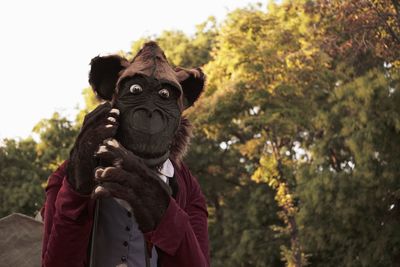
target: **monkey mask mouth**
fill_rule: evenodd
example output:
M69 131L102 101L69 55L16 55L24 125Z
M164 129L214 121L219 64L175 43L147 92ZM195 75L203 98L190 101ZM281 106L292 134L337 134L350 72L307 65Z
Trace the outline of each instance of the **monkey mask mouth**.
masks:
M115 55L103 57L97 57L92 60L89 81L97 95L104 100L112 101L114 106L120 110L120 121L116 139L125 147L143 159L150 166L159 166L169 157L171 146L180 125L182 112L196 101L204 88L205 77L200 69L194 69L188 70L180 68L172 68L160 47L154 42L148 42L130 62L123 58Z
M180 95L179 91L174 87L164 83L160 83L158 79L142 75L135 75L125 80L120 88L118 96L115 100L115 107L120 110L120 122L116 138L123 146L144 159L147 165L152 166L158 165L164 162L169 156L169 150L173 139L180 123L181 115L181 110L178 104L178 100Z

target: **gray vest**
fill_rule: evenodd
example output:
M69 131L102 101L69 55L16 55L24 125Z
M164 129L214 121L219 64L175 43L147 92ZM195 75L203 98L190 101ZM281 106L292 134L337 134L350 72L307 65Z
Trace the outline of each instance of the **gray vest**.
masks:
M132 213L119 204L114 198L105 198L97 201L99 201L98 218L93 248L95 253L93 267L146 267L145 256L145 243L143 235L138 226ZM157 253L154 246L150 260L150 267L157 267Z

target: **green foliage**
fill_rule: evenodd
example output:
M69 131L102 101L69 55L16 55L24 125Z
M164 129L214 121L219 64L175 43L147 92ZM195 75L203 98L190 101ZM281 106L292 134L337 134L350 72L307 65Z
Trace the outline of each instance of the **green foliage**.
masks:
M298 196L302 204L298 219L304 227L303 232L305 244L314 255L316 266L390 266L399 254L400 238L398 223L398 193L400 186L398 179L399 163L399 156L396 148L399 144L399 127L400 109L398 105L400 96L397 89L400 81L397 71L393 74L391 70L373 69L365 75L345 84L337 86L329 101L331 106L329 113L320 113L318 117L318 125L324 129L323 135L314 145L311 151L314 161L308 166L303 166L299 175L299 183Z
M33 131L39 138L38 143L30 137L22 140L5 139L0 146L0 194L1 198L0 217L5 216L13 212L21 212L33 216L42 206L44 199L44 188L46 184L46 179L64 160L68 158L70 148L77 133L76 129L72 128L72 123L65 118L60 117L59 113L54 113L52 118L42 120L34 127Z
M43 119L34 127L33 132L39 135L40 141L37 145L36 150L37 156L45 170L50 172L55 170L61 163L69 157L69 152L74 142L74 140L78 132L73 126L72 122L65 118L61 117L58 113L54 113L51 119Z
M261 185L266 184L275 190L274 197L279 209L277 213L283 225L270 225L282 238L281 253L288 266L300 266L308 264L319 266L389 266L398 260L400 247L397 239L390 236L398 235L398 223L399 183L395 178L398 154L395 150L398 134L397 65L384 63L381 54L370 50L358 51L355 45L345 58L342 53L332 53L331 47L326 44L326 38L356 38L324 27L333 25L331 21L322 20L324 13L315 13L312 1L288 1L281 5L269 4L269 12L264 12L255 7L235 11L230 14L219 32L213 53L214 57L205 67L208 77L208 89L193 113L194 123L199 130L195 136L202 136L200 143L194 142L194 146L205 146L205 139L215 144L211 147L220 151L219 144L227 151L224 155L233 154L233 158L217 154L215 160L206 149L202 155L223 166L223 177L244 177L239 180L244 185L250 176ZM233 190L217 191L219 203L211 203L215 207L221 206ZM223 248L214 248L223 255ZM371 41L376 39L376 35L370 34ZM214 225L228 223L221 220ZM227 163L237 168L227 168ZM234 211L241 214L240 207ZM215 261L217 267L223 263ZM328 9L334 15L335 9Z
M31 215L40 208L43 202L43 191L42 184L47 174L42 168L36 157L36 142L31 139L22 140L18 141L10 139L4 139L0 147L0 217L6 216L12 212L20 212Z
M159 36L151 37L150 36L142 38L133 43L131 49L131 55L135 55L146 41L154 39L162 48L171 64L177 66L186 68L199 67L207 63L211 58L211 49L213 45L217 31L216 21L214 17L209 17L204 23L197 25L195 35L190 37L181 31L164 31Z

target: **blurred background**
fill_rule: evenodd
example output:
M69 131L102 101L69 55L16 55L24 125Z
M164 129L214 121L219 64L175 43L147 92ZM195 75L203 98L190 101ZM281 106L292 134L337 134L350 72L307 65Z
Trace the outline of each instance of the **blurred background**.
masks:
M212 266L400 266L400 0L346 0L240 1L168 1L149 4L115 0L113 6L102 1L72 2L18 1L11 3L0 3L1 40L0 48L1 85L0 178L0 218L16 211L34 217L43 205L46 179L55 168L67 158L84 116L98 104L87 82L88 63L93 56L105 53L117 53L131 58L147 40L156 40L164 50L171 63L184 67L202 66L208 77L206 90L197 104L186 112L194 127L194 137L185 161L199 181L208 201Z

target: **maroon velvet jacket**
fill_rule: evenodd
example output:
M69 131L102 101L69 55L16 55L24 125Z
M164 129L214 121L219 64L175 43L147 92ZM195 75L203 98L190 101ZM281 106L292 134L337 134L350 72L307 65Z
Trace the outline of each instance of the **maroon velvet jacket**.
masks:
M42 213L45 225L42 252L42 267L85 267L89 265L88 252L94 213L94 201L88 196L76 193L66 180L66 161L49 177L46 192L46 201ZM200 267L209 266L207 218L206 201L195 178L191 175L187 167L182 164L180 168L175 165L175 173L179 187L176 199L171 198L169 206L160 223L155 230L144 234L146 240L152 243L162 251L159 255L162 267L177 267L181 266Z

